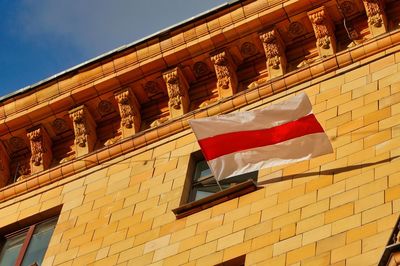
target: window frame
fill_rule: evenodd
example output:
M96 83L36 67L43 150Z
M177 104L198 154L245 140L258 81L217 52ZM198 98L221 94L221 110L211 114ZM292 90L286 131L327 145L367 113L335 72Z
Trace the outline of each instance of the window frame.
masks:
M42 224L43 224L52 220L54 220L54 229L57 223L58 219L58 215L56 216L50 217L50 218L38 221L35 223L18 230L5 234L3 234L0 238L0 251L1 253L3 249L6 244L7 240L17 236L21 234L25 233L23 242L15 262L14 266L21 266L23 262L24 258L26 254L35 232L35 229ZM37 262L34 262L34 263L30 265L37 265ZM47 246L45 252L47 251L48 245ZM50 238L49 242L50 244L51 236ZM52 235L54 232L54 230L53 231Z

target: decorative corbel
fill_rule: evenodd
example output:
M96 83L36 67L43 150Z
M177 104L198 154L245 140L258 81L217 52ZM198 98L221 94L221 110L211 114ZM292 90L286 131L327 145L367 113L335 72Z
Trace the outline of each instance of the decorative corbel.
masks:
M169 99L168 103L170 114L170 118L174 118L182 115L188 112L190 105L190 101L188 91L189 86L187 81L179 67L173 69L163 73L163 78L166 83Z
M72 119L74 130L75 139L74 144L76 157L84 155L93 151L97 139L96 130L96 124L93 118L87 108L83 105L69 111L70 118Z
M27 135L30 141L31 153L30 164L31 174L33 174L44 170L49 169L52 161L52 144L51 139L46 130L42 125L37 126L26 130L28 131Z
M336 39L334 33L334 25L327 11L324 6L319 7L307 13L310 20L313 26L314 31L316 39L317 39L316 44L320 57L330 56L336 53Z
M6 186L8 183L10 176L10 165L9 167L10 160L9 156L2 142L0 142L0 188Z
M227 50L223 50L218 52L211 55L211 60L214 64L217 80L217 87L219 95L219 98L229 97L237 92L238 81L236 73L236 66L231 56Z
M141 120L140 109L140 105L137 99L133 93L130 88L125 88L115 93L114 96L118 103L121 120L120 124L123 138L134 135L136 133L140 130Z
M264 49L267 60L267 67L270 78L273 78L284 75L286 72L286 67L287 61L285 53L285 46L279 33L276 28L274 28L264 33L259 36L263 44Z
M366 14L368 18L368 22L369 28L371 33L374 37L387 32L387 18L384 9L384 1L380 0L363 0L363 2L366 12Z

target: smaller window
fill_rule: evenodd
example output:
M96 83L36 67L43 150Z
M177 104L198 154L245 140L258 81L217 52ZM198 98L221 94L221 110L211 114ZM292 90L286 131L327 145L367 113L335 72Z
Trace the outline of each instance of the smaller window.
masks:
M22 266L41 265L48 245L56 224L58 218L52 218L50 219L30 226L21 230L5 235L1 244L0 259L0 265L9 266Z
M235 176L227 179L221 180L218 185L206 161L204 160L200 160L196 162L194 172L192 178L191 190L189 196L188 202L196 201L216 193L220 191L228 188L251 179L257 183L258 171L248 173L240 175Z

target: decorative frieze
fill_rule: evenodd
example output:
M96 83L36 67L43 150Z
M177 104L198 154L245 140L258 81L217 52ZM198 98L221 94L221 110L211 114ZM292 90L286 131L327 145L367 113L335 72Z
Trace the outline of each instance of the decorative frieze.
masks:
M223 50L218 52L211 55L211 59L214 64L217 80L217 87L220 99L221 98L229 97L237 92L238 81L236 73L236 66L231 56L227 50Z
M179 68L177 67L169 71L163 73L163 77L166 83L169 98L168 107L169 105L170 118L178 117L188 112L190 105L190 101L188 93L188 89L189 87L187 81Z
M82 105L68 112L72 120L74 129L74 133L75 137L74 144L76 157L78 157L93 151L97 139L96 130L96 124L93 118L90 113L84 105Z
M318 51L320 57L330 56L336 53L336 39L334 33L334 25L327 11L324 6L318 8L311 11L307 13L310 20L313 26L314 31L316 39L317 39L316 44Z
M371 35L374 36L374 37L387 32L387 18L384 9L384 1L382 0L363 0L364 5L368 19L368 23Z
M136 133L140 130L141 120L140 109L140 105L137 99L133 93L130 88L126 88L119 91L114 94L119 107L119 111L121 119L120 126L123 138L134 135Z
M27 135L30 142L31 153L30 164L31 174L39 172L47 169L50 167L52 160L52 144L51 139L44 127L40 125L29 129Z
M0 142L0 187L2 187L6 186L9 180L10 176L10 166L9 168L10 159L8 154L2 142Z
M287 61L286 56L284 51L285 47L284 43L281 38L279 33L276 28L274 28L264 33L259 36L263 44L264 49L267 61L266 63L270 79L273 78L284 75L286 72L286 65Z

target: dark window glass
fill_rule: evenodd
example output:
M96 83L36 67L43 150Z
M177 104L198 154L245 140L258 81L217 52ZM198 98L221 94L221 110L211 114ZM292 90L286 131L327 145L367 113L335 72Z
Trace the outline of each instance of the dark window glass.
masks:
M28 266L36 264L41 265L51 237L57 221L56 217L52 219L33 225L20 231L5 236L0 254L0 266Z
M206 161L204 160L200 160L196 162L196 163L192 181L192 187L191 192L189 197L189 201L195 201L211 195L219 191L230 187L236 184L244 182L250 179L257 181L258 171L253 172L235 176L227 179L221 180L218 185Z

